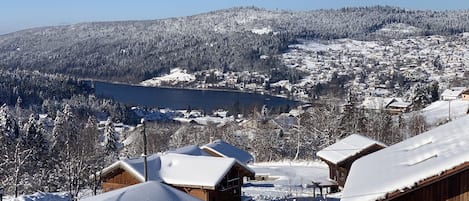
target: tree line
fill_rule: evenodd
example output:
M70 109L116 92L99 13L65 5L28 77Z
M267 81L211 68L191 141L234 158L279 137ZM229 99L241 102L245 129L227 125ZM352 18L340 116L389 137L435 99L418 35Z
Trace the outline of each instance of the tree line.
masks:
M88 23L63 26L31 29L0 36L0 65L4 69L34 69L42 72L66 74L74 76L136 83L169 72L171 68L180 67L193 72L208 69L220 69L224 71L241 71L246 70L266 73L273 76L286 69L277 55L288 50L288 44L298 43L297 39L324 39L351 38L365 40L386 38L390 39L410 36L397 32L382 34L379 29L398 24L405 24L416 27L417 31L409 35L449 35L469 31L469 11L422 11L378 6L361 8L346 8L335 10L320 10L296 12L286 11L272 11L251 7L233 8L193 16L158 20ZM269 28L273 31L263 34L255 33L251 30Z

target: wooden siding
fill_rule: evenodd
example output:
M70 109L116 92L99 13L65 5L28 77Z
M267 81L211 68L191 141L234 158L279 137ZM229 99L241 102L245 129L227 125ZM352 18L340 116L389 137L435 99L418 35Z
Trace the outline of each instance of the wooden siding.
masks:
M469 169L466 170L441 180L422 187L413 191L411 191L400 196L393 199L388 199L394 201L423 201L421 200L430 201L469 201Z
M209 194L208 190L201 189L197 188L179 187L175 186L175 188L184 192L192 196L204 201L208 201L209 195Z
M373 145L367 148L353 156L337 164L332 163L326 160L321 158L323 160L324 160L329 167L329 178L337 182L340 187L344 187L347 178L352 165L354 161L358 159L371 153L375 152L384 148L383 146L377 144L373 144Z
M469 100L469 93L465 94L462 94L462 100Z
M229 189L224 191L211 191L209 192L210 196L209 195L210 199L206 201L241 201L241 186L237 186L239 187Z
M127 172L122 169L117 169L112 172L112 173L105 177L102 184L102 188L103 192L107 192L113 190L121 188L140 183L140 182Z

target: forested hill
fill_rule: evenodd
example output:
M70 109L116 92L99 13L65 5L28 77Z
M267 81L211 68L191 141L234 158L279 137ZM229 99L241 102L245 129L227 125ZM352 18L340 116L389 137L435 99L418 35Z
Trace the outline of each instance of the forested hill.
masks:
M350 8L335 10L320 10L303 12L273 11L249 7L227 9L193 16L160 20L82 23L73 25L30 29L0 36L0 67L6 69L32 69L50 73L61 73L75 76L129 82L136 82L168 72L170 68L181 67L193 71L214 68L236 71L244 70L269 72L274 68L282 68L281 62L274 56L284 51L299 38L344 38L373 39L379 35L377 30L392 24L405 24L415 27L417 31L411 32L394 32L383 37L402 37L410 34L415 35L452 34L469 31L469 11L415 11L389 7Z

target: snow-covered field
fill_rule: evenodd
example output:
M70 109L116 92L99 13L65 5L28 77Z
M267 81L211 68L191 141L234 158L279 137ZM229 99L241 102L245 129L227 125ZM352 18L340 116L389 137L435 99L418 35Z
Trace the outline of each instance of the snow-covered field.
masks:
M195 75L189 74L186 71L179 68L174 68L176 69L171 69L171 70L170 74L159 77L155 77L151 79L143 81L140 84L143 86L159 86L163 83L167 83L170 85L176 85L180 83L189 83L195 81Z
M16 198L8 196L3 198L3 201L70 201L70 199L66 193L49 193L40 192L30 195L23 195Z
M459 118L466 115L469 110L469 101L459 100L455 100L451 101L437 101L431 104L422 110L422 114L425 118L426 123L429 125L437 125L447 120L449 116L449 114L451 115L451 119L454 119Z
M271 200L294 200L292 199L301 200L303 199L308 200L321 200L321 198L317 198L313 199L315 194L312 187L312 181L327 180L328 174L328 168L325 163L318 161L284 161L282 162L256 163L248 167L252 168L256 173L257 177L262 176L266 177L264 181L248 181L242 189L243 193L247 200L254 200L258 201ZM316 194L319 194L319 190L316 189Z

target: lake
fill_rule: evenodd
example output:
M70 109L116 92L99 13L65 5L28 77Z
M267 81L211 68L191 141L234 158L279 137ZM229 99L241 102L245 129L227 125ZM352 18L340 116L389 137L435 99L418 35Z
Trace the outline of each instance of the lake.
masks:
M284 98L267 95L230 91L201 90L189 89L169 88L149 87L110 83L106 82L94 81L95 94L100 97L107 97L119 102L134 106L141 106L176 109L188 109L189 107L193 109L201 109L207 111L211 111L217 109L227 109L231 108L238 103L240 108L257 106L260 108L265 104L268 108L291 107L298 105L298 102Z

